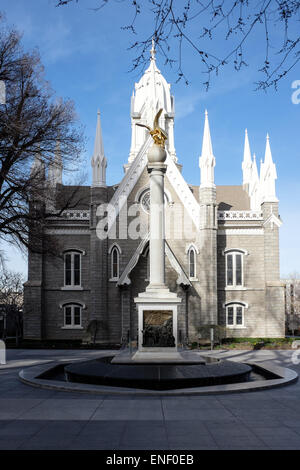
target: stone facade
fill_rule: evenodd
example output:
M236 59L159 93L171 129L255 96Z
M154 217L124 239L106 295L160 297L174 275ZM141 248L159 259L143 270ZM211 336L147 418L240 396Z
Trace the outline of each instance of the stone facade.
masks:
M167 152L167 172L165 178L166 257L166 283L182 300L178 308L178 335L191 341L198 339L200 325L227 325L227 335L238 337L284 337L284 287L279 278L279 228L281 224L275 190L276 169L272 159L268 137L265 161L259 178L255 161L251 159L248 133L246 137L243 167L243 186L214 186L214 159L208 121L206 112L202 152L199 162L201 171L201 185L191 186L183 179L176 155L173 136L174 101L167 83L155 65L155 52L152 48L150 66L135 89L132 101L132 123L140 122L152 125L151 120L159 108L163 108L161 128L165 124L171 136ZM46 236L55 237L58 246L57 255L29 253L28 278L24 289L24 335L25 339L84 340L91 320L98 320L97 343L119 344L127 338L137 339L137 311L134 299L148 285L149 267L148 215L146 206L149 177L146 167L146 156L151 140L142 128L132 131L132 143L128 161L124 168L124 177L119 185L107 186L105 174L107 160L104 154L100 124L100 114L98 114L95 148L92 160L93 174L93 186L76 188L80 196L77 206L49 219L45 227ZM56 153L56 170L47 182L56 196L57 209L61 198L66 196L70 188L61 184L61 161ZM158 103L154 103L152 94L155 86L160 87ZM103 210L104 203L110 205Z

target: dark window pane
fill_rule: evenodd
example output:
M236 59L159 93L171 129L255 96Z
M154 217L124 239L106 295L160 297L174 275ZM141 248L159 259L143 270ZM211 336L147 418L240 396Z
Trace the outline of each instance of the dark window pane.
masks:
M81 323L81 316L80 309L81 311L80 307L76 307L78 306L74 307L74 325L80 325Z
M243 323L243 311L242 307L237 307L236 312L236 324L238 325L242 325Z
M71 254L66 254L65 257L65 285L71 285Z
M112 277L114 278L118 278L118 250L115 248L112 253Z
M242 255L238 254L236 256L236 285L242 285Z
M195 255L194 250L191 250L190 253L190 277L195 277Z
M79 284L80 286L80 255L78 254L74 254L74 285L78 286Z
M72 323L71 307L66 307L65 310L65 325L71 325Z
M227 324L229 325L233 325L233 307L228 307L227 314Z
M233 256L231 255L227 255L227 285L233 285Z

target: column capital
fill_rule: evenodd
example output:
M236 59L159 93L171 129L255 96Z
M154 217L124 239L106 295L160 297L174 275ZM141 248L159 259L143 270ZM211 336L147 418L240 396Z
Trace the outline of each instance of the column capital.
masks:
M147 165L147 169L148 173L150 173L154 170L159 171L163 173L166 173L167 167L167 165L163 163L148 163Z

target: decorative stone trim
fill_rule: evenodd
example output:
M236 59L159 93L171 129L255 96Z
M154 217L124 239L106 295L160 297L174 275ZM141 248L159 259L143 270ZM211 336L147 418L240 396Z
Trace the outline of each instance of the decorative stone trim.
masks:
M83 229L77 228L78 229L72 228L47 228L46 230L45 228L45 233L49 235L90 235L90 230L87 228L81 228Z
M184 272L180 264L166 241L165 242L165 251L168 258L172 266L178 274L177 283L178 285L182 284L187 286L191 286L191 284L188 278ZM193 280L197 280L195 279L190 279Z
M58 220L64 219L71 220L85 220L89 221L90 217L90 211L88 210L84 210L70 209L62 212L61 216L54 217L49 217L50 221L51 219Z
M218 235L264 235L264 230L261 228L257 229L259 228L235 229L231 229L227 228L229 229L224 229L218 230Z
M147 163L147 153L151 143L152 143L152 138L149 136L128 169L122 181L116 190L109 203L110 205L114 207L114 211L109 211L108 223L108 227L112 227L119 213L132 190L145 167Z
M222 254L223 256L228 253L231 252L239 252L244 255L248 255L250 253L246 250L241 248L224 248L226 249L222 250Z
M79 286L65 286L60 288L61 291L80 291L84 290L83 287Z
M113 249L114 248L116 247L121 255L122 253L122 252L121 248L118 243L114 242L109 248L108 250L108 254L110 255Z
M269 224L271 225L271 229L275 228L274 227L274 223L278 228L282 225L282 221L272 213L269 217L264 223L263 225L265 226Z
M123 272L118 281L117 286L126 285L124 284L130 285L131 283L129 276L130 273L136 265L138 261L140 256L143 252L146 244L149 241L150 237L150 233L148 233L144 239L142 239L136 250L134 254L125 268Z
M166 174L169 180L183 204L187 210L196 227L198 228L200 220L199 211L199 205L189 187L182 175L178 169L174 161L167 151L167 157L166 162L167 166L167 170Z
M196 254L199 254L200 252L196 244L194 243L188 243L190 244L186 245L185 253L188 254L189 251L192 247L195 250Z
M263 220L263 215L261 211L217 211L217 214L218 220Z
M66 330L81 330L85 329L81 326L64 326L62 327L61 328L61 329Z
M87 308L86 304L81 301L76 300L72 299L68 299L63 301L59 303L59 306L61 309L68 305L72 304L72 305L76 304L80 305L83 310L87 309Z

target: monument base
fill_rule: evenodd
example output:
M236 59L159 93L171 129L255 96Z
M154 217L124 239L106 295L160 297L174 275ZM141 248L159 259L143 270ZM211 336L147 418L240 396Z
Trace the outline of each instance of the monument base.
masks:
M144 293L140 293L138 297L134 299L138 309L138 353L150 354L161 357L166 354L169 356L177 352L178 341L177 322L177 310L181 300L176 294L169 291L167 287L163 286L156 286L150 285Z

